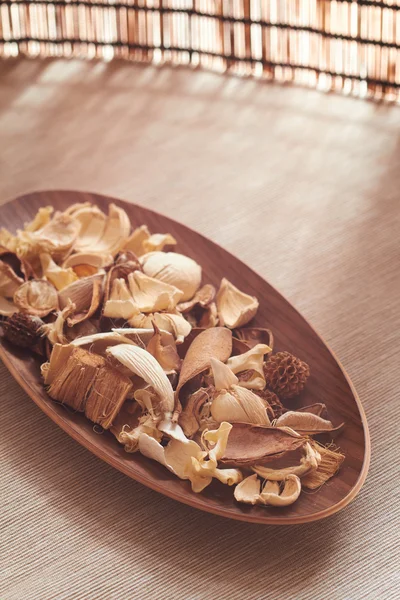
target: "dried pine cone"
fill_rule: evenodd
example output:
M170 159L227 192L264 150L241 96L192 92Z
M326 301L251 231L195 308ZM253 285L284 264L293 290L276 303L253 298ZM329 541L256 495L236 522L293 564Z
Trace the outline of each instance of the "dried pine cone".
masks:
M269 359L265 364L264 369L267 385L282 398L291 398L299 394L303 389L310 374L310 370L308 365L288 352L278 352Z
M42 341L41 332L43 321L38 317L23 313L16 312L5 321L3 328L4 337L13 344L22 348L33 348Z
M269 406L271 410L268 410L268 416L272 419L278 418L288 410L282 404L280 400L276 394L270 390L266 389L261 391L255 391L255 393L268 402Z

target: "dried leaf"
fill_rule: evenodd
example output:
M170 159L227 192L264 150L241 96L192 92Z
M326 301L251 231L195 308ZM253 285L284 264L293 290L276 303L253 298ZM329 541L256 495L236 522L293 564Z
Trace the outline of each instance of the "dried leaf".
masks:
M307 442L305 438L288 429L277 428L240 423L233 424L225 454L221 459L221 463L228 466L249 468L253 466L265 464L287 453L302 447Z

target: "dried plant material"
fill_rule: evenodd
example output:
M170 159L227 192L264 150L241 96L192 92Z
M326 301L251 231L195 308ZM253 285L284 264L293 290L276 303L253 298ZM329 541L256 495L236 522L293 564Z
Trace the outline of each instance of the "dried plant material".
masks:
M0 260L0 296L6 298L13 298L14 294L17 290L24 282L22 278L17 275L12 267L2 260Z
M157 428L157 424L149 413L140 417L139 420L138 425L132 428L130 425L125 425L117 436L119 442L124 445L124 449L126 452L133 453L139 451L139 442L141 438L144 439L150 438L164 450L160 443L164 434ZM156 446L157 450L159 452L158 446Z
M276 422L276 426L286 426L290 427L304 435L311 435L315 434L335 432L343 428L344 422L338 426L334 427L332 422L312 413L300 411L288 411L279 417Z
M136 401L128 398L126 399L121 408L116 415L109 429L114 436L122 443L124 443L118 437L124 432L128 432L134 430L139 424L139 420L142 413L142 409Z
M203 405L209 401L211 390L208 388L201 388L191 394L185 404L185 406L179 416L179 423L185 435L189 438L194 436L200 428Z
M109 298L104 305L103 314L105 317L114 318L120 318L127 320L131 318L135 315L139 314L139 308L133 299L131 294L124 279L120 278L113 281L111 292Z
M302 478L302 483L304 487L311 489L317 489L337 473L345 459L345 455L341 453L332 445L327 447L320 444L313 440L310 442L315 450L320 454L320 461L317 469L310 472Z
M250 346L245 342L233 336L232 341L232 356L235 356L246 353L249 349L250 351Z
M176 245L177 243L176 239L169 233L165 234L158 233L156 234L152 234L148 239L144 241L143 248L145 253L148 253L156 251L163 251L165 247Z
M73 270L79 278L86 277L93 275L101 269L107 268L113 264L114 260L112 255L106 253L102 254L86 251L88 252L78 252L71 255L63 262L63 268L72 268Z
M129 237L124 245L123 249L133 252L138 258L147 252L144 249L144 242L150 238L150 231L146 225L142 225L134 230Z
M221 324L232 329L243 326L251 320L255 315L258 309L259 303L256 298L241 291L224 277L221 282L219 290L217 294L216 301L218 313Z
M199 289L190 301L180 303L177 307L180 312L184 314L190 311L198 306L202 308L205 308L211 304L214 300L216 292L215 287L209 284L206 284Z
M109 427L132 388L130 380L110 366L104 358L89 352L81 348L73 347L65 360L60 359L56 345L56 353L52 352L49 369L53 369L51 383L47 372L46 382L49 386L48 393L54 399L78 411L84 412L89 419L99 424L105 429Z
M79 337L70 342L72 347L82 347L86 348L91 352L102 356L106 356L106 350L111 346L126 344L136 345L129 338L117 332L110 332L98 333L90 335Z
M131 328L114 328L113 331L122 335L127 338L131 340L137 345L145 348L153 337L155 332L154 325L155 325L157 331L160 335L161 343L165 346L172 345L176 348L175 339L172 333L159 328L154 322L152 327L147 329Z
M3 332L5 339L17 346L23 348L35 348L40 343L42 339L44 323L40 318L23 313L15 313L7 319L3 325Z
M239 386L237 377L233 373L229 367L216 359L211 358L210 362L214 378L215 388L215 392L212 399L211 408L211 414L214 420L219 423L226 421L230 423L240 422L257 424L262 425L271 425L267 414L266 405L261 398L249 390Z
M281 492L273 485L267 488L267 483L260 495L261 502L267 505L281 507L293 504L298 498L301 492L301 480L295 475L288 475L283 484L283 489Z
M229 358L227 362L228 367L236 374L246 371L251 371L252 373L251 377L245 380L240 381L240 386L250 389L264 390L266 384L263 370L264 356L272 351L270 347L264 344L258 344L243 354Z
M177 352L176 346L174 338L167 343L163 343L163 335L154 322L154 335L148 342L146 350L153 355L166 373L168 374L179 371L182 362Z
M30 281L23 283L14 294L14 302L21 312L25 312L40 317L46 316L51 312L58 309L58 300L57 291L51 283L43 280L30 280Z
M203 451L197 443L191 440L184 443L174 439L164 448L151 437L144 435L140 436L139 443L139 449L142 454L162 464L181 479L189 479L194 492L199 493L212 482L212 478L216 478L223 483L229 485L234 485L242 480L242 473L236 469L218 469L218 461L225 448L231 426L227 423L222 423L218 430L206 432L203 437L210 447L208 451Z
M154 322L159 329L172 333L177 343L182 343L191 330L191 326L181 314L166 313L156 313L144 314L142 313L130 319L129 323L133 328L146 329L152 328Z
M247 477L235 487L234 493L234 497L236 501L248 504L254 505L259 503L259 500L261 484L256 474Z
M209 329L203 331L195 338L189 348L183 361L176 393L179 397L179 392L185 384L199 374L210 368L212 358L225 362L229 358L232 348L232 335L230 331L224 328L217 327Z
M303 407L297 409L297 412L308 412L328 420L328 413L326 405L323 403L314 403L314 404Z
M218 313L216 303L212 302L214 303L209 304L206 308L202 310L201 318L198 320L198 326L202 328L207 328L216 327L219 322Z
M277 419L288 410L283 406L283 405L276 394L270 390L265 389L263 390L258 390L256 393L267 403L268 407L268 411L271 419Z
M17 255L34 265L40 254L45 253L53 257L56 261L61 260L70 252L76 241L79 233L80 227L79 223L72 217L58 213L47 223L42 228L32 232L27 230L17 232L16 251Z
M188 257L177 253L151 252L141 257L140 260L144 273L150 277L153 277L170 285L174 286L183 292L183 294L180 300L184 302L189 300L193 297L200 286L201 282L202 272L201 267L195 261Z
M44 207L40 207L33 220L24 226L24 230L30 232L34 232L41 229L50 222L52 214L54 210L52 206L48 206Z
M270 329L257 327L242 327L233 331L233 335L237 337L240 340L244 341L249 347L253 347L259 344L263 344L268 345L273 351L274 345L274 339L272 331Z
M94 206L88 206L78 209L72 213L75 220L79 221L80 225L80 230L79 237L74 248L81 252L86 251L115 256L124 245L129 235L131 226L130 221L125 211L111 202L107 218L102 211Z
M69 285L78 279L78 277L72 268L66 268L58 266L49 254L40 253L40 258L43 276L58 290L61 290Z
M153 387L158 396L159 403L157 407L161 414L166 415L171 415L174 408L174 393L171 385L161 366L153 356L149 352L131 344L123 344L112 347L110 347L107 352L133 373L139 376L148 384Z
M66 325L67 318L74 314L76 310L76 306L70 301L62 311L58 311L56 319L54 322L48 324L44 324L42 330L44 334L50 342L53 345L57 343L62 344L68 344L68 339L64 333L64 329Z
M253 467L253 471L262 478L274 481L281 481L286 479L290 475L295 475L300 478L317 469L321 461L321 455L310 443L306 442L302 449L303 455L298 465L276 469L270 468L263 466L257 466Z
M119 254L114 266L111 267L107 274L105 284L105 301L109 300L114 280L123 278L127 283L129 274L141 268L137 258L133 253L127 251Z
M0 316L6 317L10 317L11 316L19 311L19 309L14 303L14 302L7 299L1 296L0 297Z
M182 291L172 285L167 284L154 278L150 277L139 271L135 271L128 276L129 287L134 301L140 312L146 313L150 312L169 311L173 311L182 296Z
M289 399L299 394L303 389L310 374L310 370L308 365L288 352L281 352L272 355L266 363L264 369L267 385L283 399Z
M92 317L100 306L103 293L103 287L104 273L98 273L98 274L85 278L80 279L71 284L59 292L58 296L61 309L65 308L71 300L76 305L76 311L73 317L69 317L67 322L70 327Z
M287 429L270 427L241 423L235 423L232 427L225 453L220 462L224 465L241 468L248 468L265 464L280 457L289 452L299 449L306 443L306 439L287 427Z

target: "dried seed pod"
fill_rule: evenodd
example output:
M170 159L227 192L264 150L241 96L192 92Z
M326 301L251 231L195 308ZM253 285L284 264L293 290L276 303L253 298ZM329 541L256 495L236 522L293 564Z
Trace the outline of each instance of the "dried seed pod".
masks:
M140 260L144 273L150 277L152 277L171 285L181 290L183 294L181 301L185 301L189 300L193 297L200 286L202 273L201 267L193 259L178 253L151 252L141 257Z
M231 329L243 326L251 320L255 315L258 309L259 303L256 298L241 291L225 278L223 278L218 291L216 299L218 314L221 324Z
M78 279L77 275L72 268L61 267L55 263L50 255L45 253L41 253L39 259L40 257L43 275L46 279L51 282L58 291L66 287Z
M245 379L240 380L240 386L250 389L263 390L266 385L263 368L264 356L272 351L270 347L264 344L258 344L243 354L235 356L229 358L227 362L228 367L236 374L246 371L251 371L253 374Z
M276 422L276 426L287 426L292 428L303 435L313 435L323 433L327 433L336 432L343 428L344 422L337 426L333 426L332 422L312 413L301 411L288 411L279 417Z
M287 506L293 504L298 498L301 492L301 480L295 475L288 475L284 482L283 490L280 492L278 487L276 486L276 482L268 482L265 485L263 490L260 495L261 502L267 505L283 507L281 506ZM267 485L270 483L273 485Z
M234 330L232 334L240 340L244 341L249 347L253 347L258 344L267 344L273 351L274 345L274 339L273 334L271 330L266 328L252 327L241 327Z
M8 264L2 260L0 260L0 296L7 298L13 298L14 294L18 289L24 282L24 280L16 274L13 268Z
M184 293L181 290L174 286L154 278L150 277L139 271L135 271L128 276L129 287L132 297L140 312L144 313L164 311L173 311Z
M253 471L262 478L274 481L281 481L285 479L290 475L295 475L299 477L302 477L312 471L317 469L321 461L321 456L317 450L312 447L310 443L306 442L302 449L303 455L300 461L300 464L295 466L278 469L269 468L264 466L257 466L253 467Z
M283 414L288 410L283 406L283 405L276 394L270 390L266 389L262 390L255 391L265 401L266 401L269 407L272 412L269 415L271 419L279 418Z
M288 428L267 427L242 423L235 423L232 426L226 450L224 455L221 459L221 463L228 466L249 468L256 465L263 465L282 456L288 452L291 452L304 446L306 439Z
M267 385L282 398L291 398L299 394L303 389L310 374L310 370L308 365L288 352L280 352L272 356L265 364L264 369Z
M21 311L40 317L46 316L51 312L58 309L58 297L57 292L53 285L47 281L43 280L30 280L21 285L15 293L14 296L14 303Z
M15 313L5 321L3 325L3 332L6 339L17 346L24 348L32 348L42 340L42 333L44 324L42 320L38 317L23 313Z

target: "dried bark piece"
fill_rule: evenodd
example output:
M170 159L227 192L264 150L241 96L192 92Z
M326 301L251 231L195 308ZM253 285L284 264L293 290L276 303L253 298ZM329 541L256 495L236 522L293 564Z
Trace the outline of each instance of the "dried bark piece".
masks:
M308 365L288 352L279 352L269 358L264 367L266 381L268 386L281 397L288 399L298 395L303 389L310 374L310 369Z
M274 345L274 339L273 334L271 330L266 328L252 327L241 327L234 330L232 334L240 340L244 341L249 347L253 347L258 344L267 344L273 351Z
M337 432L344 427L344 422L337 426L333 426L332 422L310 412L298 411L288 411L279 417L276 422L276 426L285 426L290 427L303 435L313 435L323 433Z
M112 367L102 357L103 363L98 370L94 381L86 400L85 411L86 417L106 429L110 427L129 393L133 387L130 379Z
M235 423L232 427L225 452L224 456L220 460L221 464L234 467L239 467L249 468L258 465L262 465L282 456L286 453L299 449L306 443L306 439L292 430L241 423Z
M225 278L223 278L218 291L216 299L218 314L221 324L231 329L234 329L242 326L249 322L255 315L258 309L259 303L256 298L241 291Z
M46 316L51 312L58 309L58 297L57 292L53 285L50 282L42 280L31 280L22 284L14 294L14 303L21 311L40 317Z
M197 375L210 368L211 359L214 358L224 362L229 358L232 348L232 335L230 330L220 327L203 330L193 341L188 350L182 364L181 369L180 376L176 392L177 396L184 385Z

